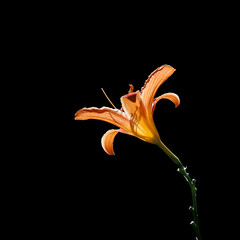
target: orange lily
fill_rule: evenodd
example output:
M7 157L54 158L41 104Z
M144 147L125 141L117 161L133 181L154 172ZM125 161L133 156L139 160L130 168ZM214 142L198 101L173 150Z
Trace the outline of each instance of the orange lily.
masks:
M175 93L167 93L155 98L154 98L157 91L160 86L175 72L174 68L168 65L163 65L155 70L146 81L144 87L139 91L133 92L133 86L130 84L130 89L128 94L121 97L122 108L118 111L112 103L115 109L106 107L98 108L93 107L80 109L75 115L75 120L84 120L93 119L105 121L119 127L119 129L113 129L106 132L103 136L101 141L103 149L110 155L115 155L113 148L113 142L116 135L119 132L131 135L150 143L155 144L162 148L169 156L173 155L163 144L160 139L159 135L153 120L153 115L157 102L162 99L168 99L172 101L177 108L180 103L180 99Z

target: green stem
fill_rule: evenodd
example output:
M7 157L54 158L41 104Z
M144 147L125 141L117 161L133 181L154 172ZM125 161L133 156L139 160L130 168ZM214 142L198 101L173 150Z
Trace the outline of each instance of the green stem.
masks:
M193 217L193 221L190 223L193 227L196 234L196 236L199 240L203 239L201 237L199 226L198 213L197 207L196 192L197 191L196 184L196 180L194 179L192 180L189 175L186 171L186 167L183 166L183 165L177 156L175 156L161 141L158 146L171 158L173 162L177 164L180 167L176 170L181 173L188 183L190 187L192 195L193 206L190 206L189 210L192 212Z

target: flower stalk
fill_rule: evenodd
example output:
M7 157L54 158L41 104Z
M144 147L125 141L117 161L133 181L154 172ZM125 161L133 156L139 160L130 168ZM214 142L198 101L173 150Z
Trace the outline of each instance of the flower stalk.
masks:
M187 167L184 167L182 163L177 156L172 153L161 141L159 145L158 145L168 156L173 162L179 166L180 167L176 170L180 173L181 173L190 186L192 197L193 206L190 206L189 209L192 213L193 217L193 221L190 223L194 229L196 235L196 239L200 240L202 239L201 236L200 232L198 216L197 203L196 194L197 190L196 185L196 180L190 178L189 173L186 172Z

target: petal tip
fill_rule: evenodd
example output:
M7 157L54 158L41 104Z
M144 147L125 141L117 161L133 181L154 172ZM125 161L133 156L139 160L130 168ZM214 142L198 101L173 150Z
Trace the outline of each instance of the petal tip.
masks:
M101 143L103 148L105 152L109 155L115 156L115 153L113 149L113 142L116 135L119 131L120 130L110 130L106 132L103 136L101 140Z
M173 67L167 64L163 65L160 67L160 70L164 68L168 68L174 70L172 71L176 71L177 70Z

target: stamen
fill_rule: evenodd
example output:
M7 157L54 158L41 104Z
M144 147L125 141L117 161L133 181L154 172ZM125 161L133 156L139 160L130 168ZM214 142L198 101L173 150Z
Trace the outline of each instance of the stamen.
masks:
M136 109L134 113L131 113L130 122L130 126L133 132L137 133L138 126L141 119L141 115L139 115L139 118L137 114L138 108L136 105Z
M103 89L102 87L101 89L103 92L105 96L112 106L116 109L117 109L111 101Z
M132 93L134 89L134 86L131 84L129 84L130 89L129 89L128 93Z

